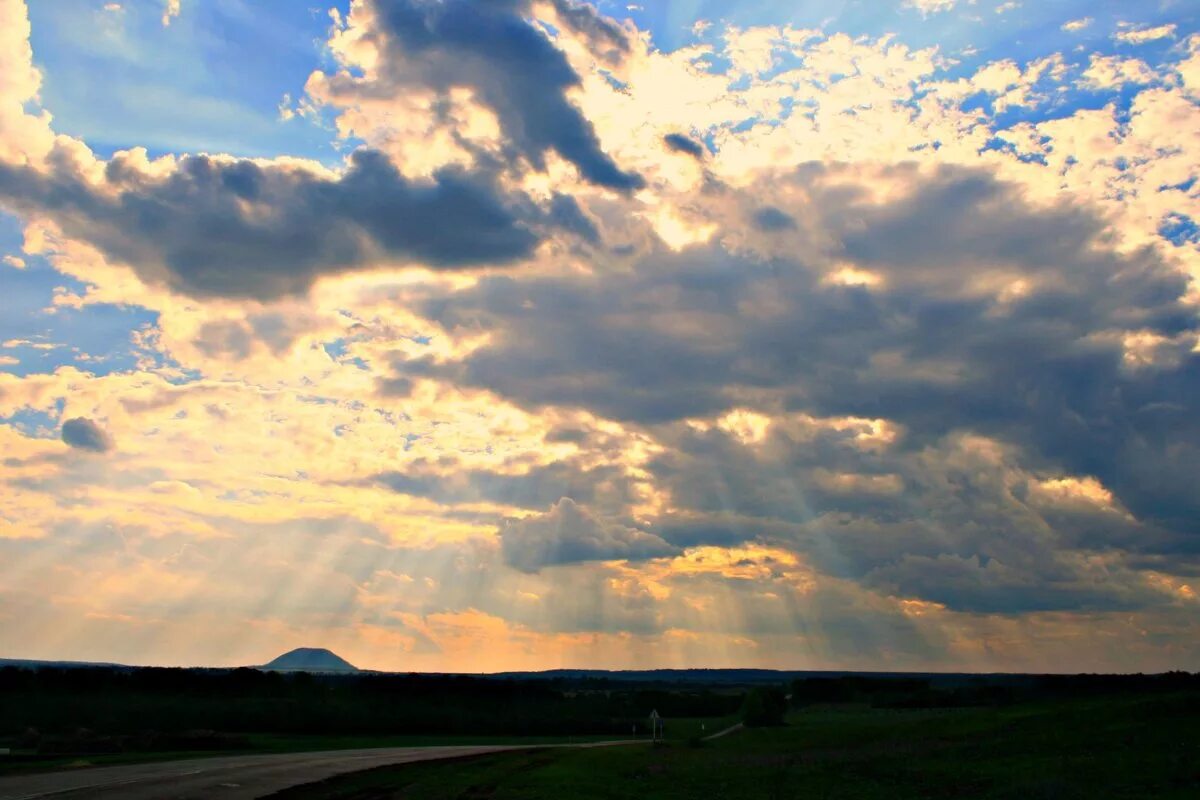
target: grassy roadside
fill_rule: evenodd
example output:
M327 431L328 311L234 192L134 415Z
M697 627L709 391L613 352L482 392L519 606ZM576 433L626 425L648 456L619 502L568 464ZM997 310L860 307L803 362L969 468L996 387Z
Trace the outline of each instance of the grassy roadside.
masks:
M662 746L562 749L500 754L453 762L431 762L366 771L280 793L275 800L393 800L400 798L522 800L545 798L746 798L946 798L969 797L1026 800L1045 798L1194 798L1200 795L1200 728L1195 724L1200 698L1188 695L1070 701L995 709L923 710L882 710L859 707L812 709L791 715L785 728L747 730L707 743L676 739Z

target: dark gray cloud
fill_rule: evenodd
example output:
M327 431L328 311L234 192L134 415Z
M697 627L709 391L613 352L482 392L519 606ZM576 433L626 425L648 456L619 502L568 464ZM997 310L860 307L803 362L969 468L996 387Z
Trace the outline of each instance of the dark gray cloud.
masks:
M73 448L87 450L95 452L105 452L113 448L113 440L99 425L89 418L78 417L64 421L61 428L61 437L63 442Z
M569 498L562 498L547 513L507 523L500 531L501 547L506 563L522 571L535 572L545 566L603 560L655 558L677 554L680 550L654 535L622 524L598 518Z
M210 357L226 356L236 360L244 359L252 352L254 344L254 334L244 322L230 320L204 322L193 342L199 351Z
M795 220L789 215L775 207L765 207L755 211L752 218L756 228L767 232L787 230L797 227Z
M418 459L402 472L396 471L378 475L373 479L401 493L428 498L447 505L485 502L531 509L544 509L564 498L612 513L618 513L632 502L634 494L630 479L621 467L607 465L584 468L569 460L534 466L517 473L506 473L487 470L462 468L453 460L437 464Z
M969 442L953 437L917 452L901 447L876 451L858 449L851 438L827 429L793 441L783 425L751 448L720 431L697 432L680 425L663 434L664 452L648 466L656 484L669 493L675 507L689 510L656 520L650 530L674 545L729 545L752 540L797 551L824 574L849 579L887 594L925 598L965 612L1004 613L1074 609L1107 610L1138 608L1170 601L1161 588L1147 583L1132 565L1144 553L1174 552L1181 558L1198 543L1184 532L1166 530L1087 503L1066 506L1036 495L1036 478L1020 471L1016 463L996 462L987 454L975 452ZM840 491L829 485L830 475L851 475L856 480ZM1110 561L1101 569L1083 553L1105 553ZM879 486L870 482L885 475L893 479ZM1128 556L1112 561L1115 552Z
M261 343L277 356L286 353L304 331L307 320L275 312L248 315L247 320L220 320L207 322L202 325L193 341L198 350L210 357L224 357L236 360L244 359L254 351L256 344Z
M528 0L442 0L371 0L378 26L371 34L386 54L377 80L395 89L417 86L443 92L458 87L469 87L496 115L511 147L537 169L543 169L545 152L553 151L575 165L587 181L623 191L642 186L642 178L621 170L601 148L592 125L566 97L566 91L580 84L580 79L556 44L530 19ZM622 30L587 7L559 0L555 4L561 20L587 38L603 57L618 58L629 47ZM370 91L379 92L385 87L376 85Z
M774 208L796 223L777 226L766 243L749 241L735 252L715 243L675 253L651 251L624 271L549 277L488 277L467 291L426 301L422 311L448 328L488 332L489 344L454 362L397 361L397 370L484 387L531 409L567 405L647 429L665 449L646 466L656 485L668 492L677 512L652 530L677 546L763 538L802 551L823 570L889 591L915 593L964 610L1115 609L1164 601L1131 566L1096 574L1080 554L1101 554L1132 565L1167 556L1192 564L1200 550L1200 360L1190 350L1198 323L1185 278L1150 251L1121 254L1112 247L1101 220L1084 207L1031 207L1017 189L983 172L948 168L929 175L898 166L878 179L907 183L909 190L882 204L853 182L860 177L851 168L805 166L792 179L791 192L744 199L727 190L697 200L736 227L757 209ZM776 429L752 447L718 430L696 431L678 421L744 407L825 418L860 417L890 419L904 435L890 448L860 448L846 431L803 432ZM1112 491L1117 512L1054 506L1029 494L1034 476L1092 476ZM1128 362L1121 340L1130 333L1174 339L1157 363L1139 368ZM960 434L976 433L1011 448L1002 465L974 459ZM870 287L830 282L824 265L840 261L875 274Z
M960 611L1012 614L1035 611L1101 611L1130 610L1170 603L1170 597L1160 589L1155 589L1133 575L1090 574L1060 558L1048 562L1011 564L977 555L968 557L943 554L935 557L906 555L867 576L865 584L888 593L938 602Z
M364 266L380 258L413 259L435 268L457 268L508 263L529 255L539 239L521 220L539 217L522 198L504 198L488 176L451 168L438 172L429 183L409 181L380 152L361 150L353 153L348 171L336 178L325 178L298 167L188 156L164 179L145 177L119 156L107 166L107 185L96 189L62 159L49 175L29 167L0 164L0 203L15 211L45 213L54 218L68 235L89 241L110 257L132 264L145 278L193 295L266 299L305 291L318 276Z
M600 240L600 235L595 223L586 214L575 199L567 195L555 194L552 199L547 217L547 221L554 227L574 233L580 239L590 244L598 244Z
M655 430L665 449L646 466L657 484L669 490L678 507L705 514L771 520L795 525L808 522L826 512L853 508L856 512L893 515L903 507L905 482L896 472L908 466L902 457L864 450L855 445L854 433L821 428L806 431L803 436L794 438L783 423L773 427L762 442L750 447L720 429L696 431L685 425L664 426ZM856 487L840 492L828 475L850 474L882 484L874 493ZM891 482L896 484L900 493L888 491Z
M553 0L552 4L561 21L577 33L585 37L594 53L605 61L618 62L631 51L628 35L615 21L602 15L593 5L572 0Z
M628 272L580 277L530 279L490 276L468 291L428 302L424 311L448 327L478 327L493 333L493 342L457 363L404 362L409 374L434 374L497 391L527 406L577 405L606 417L649 424L717 413L756 395L825 416L887 417L906 425L917 445L962 428L1013 438L1081 474L1112 473L1114 446L1162 452L1168 430L1185 431L1178 458L1200 439L1191 416L1200 363L1190 352L1177 364L1133 374L1124 367L1120 331L1142 331L1169 337L1196 329L1196 313L1185 301L1186 279L1146 252L1123 257L1103 247L1100 223L1079 208L1033 209L1021 202L1013 188L975 172L947 170L902 200L876 207L845 192L810 189L811 203L792 215L822 214L820 228L841 231L831 255L867 257L886 283L874 289L826 284L804 259L828 258L795 230L797 259L742 257L713 246L672 254L652 254ZM1033 288L1007 301L971 286L986 269ZM1161 462L1150 454L1126 461L1122 469L1152 468ZM772 309L752 315L742 311L770 298ZM920 234L895 234L913 226ZM965 208L974 196L982 206Z
M663 140L669 150L685 154L697 159L702 159L707 154L703 144L685 135L676 133L672 133L664 135Z
M132 264L144 278L193 295L242 297L264 300L306 291L318 277L389 259L412 259L437 269L507 264L530 255L547 228L561 229L592 245L600 241L596 225L572 198L555 194L546 210L537 208L525 195L500 191L495 177L501 161L488 156L476 172L446 166L426 181L410 181L380 152L364 148L352 154L347 171L332 179L297 166L188 156L167 177L149 177L120 154L107 165L104 185L98 187L83 177L71 154L55 152L49 173L14 163L0 165L0 205L18 213L47 213L71 236L90 242L110 257ZM375 96L419 86L442 92L465 86L497 114L506 136L506 156L521 156L539 170L550 150L576 165L587 181L625 191L644 185L639 176L622 171L602 150L592 125L564 94L581 81L544 27L532 20L529 0L487 1L372 0L368 5L377 24L368 34L385 52L377 85L364 89L346 74L330 78L334 93L364 91ZM559 22L582 37L601 59L617 62L630 50L626 31L588 5L552 0Z

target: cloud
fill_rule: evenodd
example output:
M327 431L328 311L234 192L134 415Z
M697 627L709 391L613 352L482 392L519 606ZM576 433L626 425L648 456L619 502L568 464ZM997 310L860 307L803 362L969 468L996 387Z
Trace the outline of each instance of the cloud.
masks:
M535 572L546 566L604 560L630 559L635 560L660 557L676 554L680 551L655 535L612 521L599 519L569 498L562 498L544 514L508 523L500 531L501 546L506 563L524 572Z
M30 113L31 101L36 102L42 82L41 71L34 65L30 38L31 30L26 5L16 0L0 1L0 100L0 160L19 163L38 159L51 146L53 135L49 128L49 116L46 112Z
M928 16L932 14L942 13L951 10L956 4L958 0L905 0L904 5L905 7L917 10L924 16Z
M1198 331L1184 276L1148 249L1124 254L1113 250L1103 221L1085 208L1028 204L1017 187L978 170L895 167L882 170L806 165L787 177L776 176L773 193L711 195L706 211L725 226L712 243L675 254L651 250L619 272L539 277L492 276L421 309L447 331L481 325L487 341L456 359L397 361L406 374L485 388L530 410L569 407L651 431L661 450L642 467L670 507L696 521L733 514L734 531L714 525L715 542L780 535L827 570L966 609L1110 607L1157 598L1132 575L1101 589L1058 550L1119 548L1185 554L1200 550L1195 527L1200 432L1187 423L1200 390L1200 363L1192 353L1132 372L1124 341L1137 330L1190 347ZM1025 509L1005 482L1035 467L1060 474L1093 476L1133 523L1082 521ZM990 597L956 600L943 556L997 560L989 575L1024 575L998 580ZM764 199L795 222L760 239L737 238L734 252L715 242L733 235ZM1039 582L1031 554L1062 571L1055 588L1022 600L1021 580ZM833 541L819 533L823 518L846 514L845 532L868 520L892 520L907 532L870 523ZM924 595L916 579L899 582L897 560L905 553L925 557L905 569L930 569ZM870 425L903 430L895 454L880 453ZM820 436L789 420L792 414L830 421ZM762 428L723 418L746 407L764 420ZM849 268L873 279L858 286L828 279ZM978 461L993 473L985 485L973 485L981 466L954 468L955 460ZM665 541L694 544L704 539L651 527ZM1024 531L1051 531L1046 541ZM959 441L966 430L981 438Z
M606 63L617 63L631 52L630 34L612 19L603 15L594 5L574 0L550 0L558 20L571 30L583 37L596 57Z
M700 143L685 135L677 133L671 133L664 136L663 140L669 150L691 156L697 159L702 159L706 152L704 146Z
M791 216L777 208L768 206L755 211L752 216L754 225L760 230L765 232L780 231L796 228L796 222Z
M489 277L467 290L429 303L421 310L448 330L470 323L485 326L491 340L456 363L415 360L403 365L412 374L428 374L491 389L531 407L577 404L605 417L650 422L716 414L730 407L738 391L780 389L798 382L796 397L829 397L833 406L851 404L857 393L881 390L883 381L924 383L917 371L894 379L868 367L871 354L895 347L947 365L970 362L976 355L956 351L992 336L1010 340L1039 317L1051 332L1063 323L1064 347L1084 328L1100 332L1110 315L1131 313L1112 297L1111 276L1120 275L1129 300L1144 298L1149 305L1122 324L1150 326L1172 334L1189 316L1180 304L1184 279L1143 256L1127 260L1096 247L1104 227L1093 215L1065 206L1037 210L1021 203L1017 188L977 171L943 169L928 178L908 167L866 172L810 164L777 184L804 190L802 203L776 203L778 212L806 222L792 231L781 225L778 256L764 241L766 262L715 246L695 247L678 256L660 250L647 253L629 271L581 277ZM846 263L878 276L886 287L875 292L820 288L827 274ZM1006 314L998 309L1003 286L1022 279L1040 288ZM871 180L903 186L895 203L872 203L863 192ZM729 232L741 223L741 209L720 207L728 197L713 204ZM949 403L970 383L938 389L931 379L928 388ZM978 328L968 340L947 337L948 324ZM892 316L920 297L929 304L923 313ZM990 362L962 375L984 381L998 363ZM772 311L745 318L739 309L762 302ZM974 268L993 273L998 283L989 291ZM829 231L832 249L805 231ZM998 345L977 355L992 360L1007 351ZM1144 295L1140 279L1163 288Z
M1094 19L1090 17L1084 17L1078 19L1072 20L1065 23L1061 26L1061 30L1072 33L1080 31L1089 27L1093 24Z
M164 6L161 21L163 26L166 27L170 25L173 19L179 16L181 12L181 0L164 0Z
M323 175L303 166L197 156L185 157L164 174L143 173L133 156L119 154L105 166L105 181L99 188L63 160L48 175L31 167L0 164L0 203L23 214L47 214L69 235L91 243L111 259L133 265L144 279L191 295L266 299L303 292L320 276L373 265L386 260L415 261L432 268L452 269L508 263L528 256L539 239L518 217L519 212L488 177L449 168L427 182L409 181L380 153L360 149L351 156L349 167L340 176Z
M1087 70L1082 73L1082 84L1091 89L1116 89L1131 84L1147 84L1155 82L1158 78L1155 72L1144 62L1139 59L1128 59L1117 56L1103 56L1099 54L1092 54Z
M447 97L454 89L465 89L495 116L506 139L502 149L523 158L538 171L546 169L545 155L551 151L575 166L586 181L622 192L643 186L641 177L621 169L602 149L592 124L568 98L568 92L580 86L580 78L552 38L530 18L532 5L524 0L479 3L461 0L433 3L422 0L373 0L354 7L349 20L350 29L376 51L374 70L365 77L355 78L346 71L319 81L321 100L343 106L387 96L426 91ZM559 20L599 50L601 58L619 59L629 46L624 32L590 8L560 0L553 4Z
M736 546L749 541L799 554L814 570L892 595L926 600L956 611L1011 614L1035 611L1143 609L1170 603L1170 596L1134 568L1133 559L1111 559L1101 565L1091 553L1171 553L1182 564L1199 550L1187 528L1169 531L1135 520L1095 479L1044 481L1021 466L1021 450L977 437L951 435L926 448L914 449L899 442L882 449L864 447L843 420L782 419L753 448L715 427L704 432L680 425L662 438L664 453L648 466L678 511L657 520L650 530L679 547Z
M87 450L95 452L105 452L113 448L113 442L109 435L92 420L84 417L78 417L64 421L61 428L61 437L63 442L73 448Z
M1148 27L1134 26L1129 23L1121 23L1121 29L1113 34L1113 39L1124 44L1139 45L1166 38L1175 37L1176 24L1166 24L1154 27Z
M483 469L472 469L456 463L435 464L419 459L411 463L405 471L382 473L374 479L398 492L431 499L449 505L486 502L527 509L543 509L562 499L595 508L622 510L633 501L633 491L630 480L619 466L597 466L586 468L565 459L541 466L535 466L522 473L513 474Z
M1171 599L1164 593L1137 580L1125 584L1111 580L1113 576L1082 570L1063 570L1060 563L1035 565L1023 564L1015 568L996 559L984 559L943 554L933 558L916 555L903 555L895 564L882 568L868 576L867 581L889 592L905 596L918 596L929 601L943 603L952 608L974 612L1011 614L1033 611L1125 611L1168 603Z

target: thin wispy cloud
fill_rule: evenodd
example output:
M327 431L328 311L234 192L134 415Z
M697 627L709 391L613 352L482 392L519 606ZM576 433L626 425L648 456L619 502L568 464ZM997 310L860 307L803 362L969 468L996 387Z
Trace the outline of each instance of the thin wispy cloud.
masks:
M1119 30L1113 34L1113 38L1119 42L1134 45L1139 45L1163 39L1175 37L1176 24L1168 24L1152 27L1145 27L1130 23L1122 23Z
M922 15L926 15L942 13L950 10L954 8L959 0L904 0L904 6L919 11Z

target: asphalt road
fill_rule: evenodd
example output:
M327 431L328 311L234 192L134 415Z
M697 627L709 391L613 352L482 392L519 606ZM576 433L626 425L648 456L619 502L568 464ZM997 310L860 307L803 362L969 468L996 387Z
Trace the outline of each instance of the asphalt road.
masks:
M737 723L722 730L707 736L703 738L706 741L714 740L743 729L745 725L742 723Z
M0 778L0 800L32 800L36 798L107 800L118 798L125 800L249 800L294 786L321 780L340 774L394 764L483 754L508 750L530 749L526 746L506 745L390 748L219 757L85 769Z

